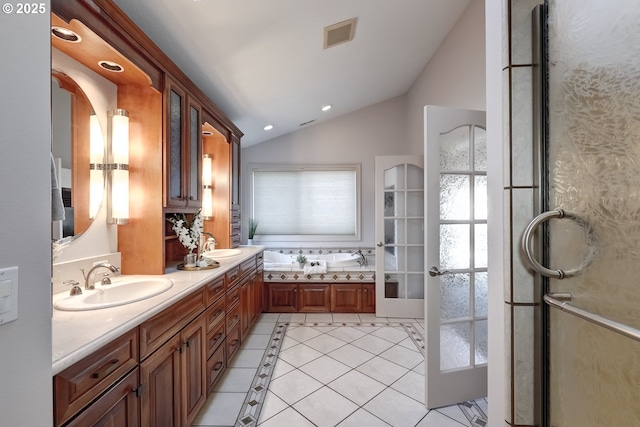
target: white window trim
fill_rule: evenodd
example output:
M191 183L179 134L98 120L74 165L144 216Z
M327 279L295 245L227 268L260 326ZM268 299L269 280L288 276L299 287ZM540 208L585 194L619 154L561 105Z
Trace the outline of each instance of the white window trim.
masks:
M256 235L256 240L261 243L278 242L317 242L338 241L342 242L351 241L361 241L361 201L362 197L361 188L361 164L334 164L330 165L314 164L289 164L267 163L249 163L247 167L249 186L249 205L248 214L243 215L248 218L254 217L254 208L253 204L254 194L254 171L299 171L306 170L335 171L344 170L355 171L356 175L356 203L355 234L345 235L334 235L330 234L322 235L260 235L258 227Z

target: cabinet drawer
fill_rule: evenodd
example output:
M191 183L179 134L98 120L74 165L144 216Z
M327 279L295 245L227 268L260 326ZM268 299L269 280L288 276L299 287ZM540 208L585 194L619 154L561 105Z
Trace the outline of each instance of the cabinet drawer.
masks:
M261 252L256 255L256 266L259 270L264 264L264 252Z
M236 248L240 246L240 235L234 235L229 237L231 237L231 246L232 248Z
M134 329L89 356L66 369L54 377L55 413L55 425L60 425L69 419L101 393L112 385L125 374L138 364L138 340L137 329Z
M227 272L225 273L225 277L226 289L228 290L230 289L237 284L240 278L240 273L238 265Z
M219 323L224 323L225 313L225 298L221 298L206 310L206 315L207 329L207 333L214 329Z
M134 427L139 426L139 401L134 390L138 389L138 369L136 368L117 384L103 395L65 427L109 426L128 427Z
M252 257L252 258L241 263L240 268L240 277L244 277L254 270L255 270L256 266L256 261L255 257Z
M224 340L225 338L225 322L221 322L207 334L207 358L211 357L212 355Z
M241 287L237 286L235 288L231 290L226 293L226 310L228 314L232 308L233 309L239 302L240 300L240 288Z
M237 352L240 346L241 341L240 338L240 327L237 323L236 326L229 330L228 328L227 337L225 343L226 345L227 363L228 365Z
M226 345L220 345L207 362L207 396L212 392L215 385L219 378L220 378L226 367L225 359Z
M236 303L236 306L231 309L232 310L227 311L226 320L226 327L227 333L234 327L240 323L240 305Z
M224 294L225 290L225 280L224 275L207 284L205 288L206 300L206 305L208 306L210 305Z
M199 314L205 309L204 290L199 290L186 297L140 325L139 329L140 339L140 354L141 360L145 358L194 319Z
M232 236L241 234L241 223L237 222L234 222L230 224L230 235Z
M235 222L239 222L241 218L241 213L239 209L235 209L231 210L231 220Z

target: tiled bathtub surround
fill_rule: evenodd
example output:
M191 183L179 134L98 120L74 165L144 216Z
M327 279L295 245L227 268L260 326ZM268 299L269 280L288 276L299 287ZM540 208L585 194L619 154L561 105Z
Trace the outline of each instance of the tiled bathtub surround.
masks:
M295 256L301 254L306 256L336 254L352 254L360 250L367 260L367 265L363 266L337 267L327 267L326 273L304 274L304 270L294 263L289 267L284 267L280 265L271 269L266 262L264 278L265 282L289 282L293 283L308 282L318 283L323 282L332 283L345 283L354 282L375 283L375 248L268 248L264 251L273 251L282 254Z

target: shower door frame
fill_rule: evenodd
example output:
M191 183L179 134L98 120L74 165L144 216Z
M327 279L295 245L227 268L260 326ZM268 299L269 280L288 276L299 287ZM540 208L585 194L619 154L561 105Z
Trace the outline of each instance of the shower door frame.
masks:
M532 12L532 21L533 125L533 149L534 211L538 214L549 211L549 154L548 146L549 142L548 91L548 61L547 0L543 4L537 5ZM549 279L537 273L534 278L534 294L538 309L534 311L534 373L540 373L534 376L534 418L536 425L540 425L545 427L550 425L550 370L549 366L550 344L549 334L550 320L550 307L544 303L543 297L549 290ZM549 255L549 239L548 222L541 225L541 231L536 238L536 256L542 261L543 265L548 265Z

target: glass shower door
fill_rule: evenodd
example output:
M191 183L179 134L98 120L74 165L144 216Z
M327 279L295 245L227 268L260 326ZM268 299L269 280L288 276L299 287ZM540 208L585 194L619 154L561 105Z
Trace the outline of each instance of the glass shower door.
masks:
M548 70L548 210L560 208L581 218L592 227L597 240L597 253L592 264L576 277L548 280L548 293L571 293L571 305L636 328L640 328L640 252L639 248L640 236L640 3L636 0L547 0ZM548 308L548 420L550 425L580 427L640 426L640 343L567 313ZM568 269L583 263L585 254L590 250L585 231L573 221L553 219L548 223L549 237L548 261L550 269Z

